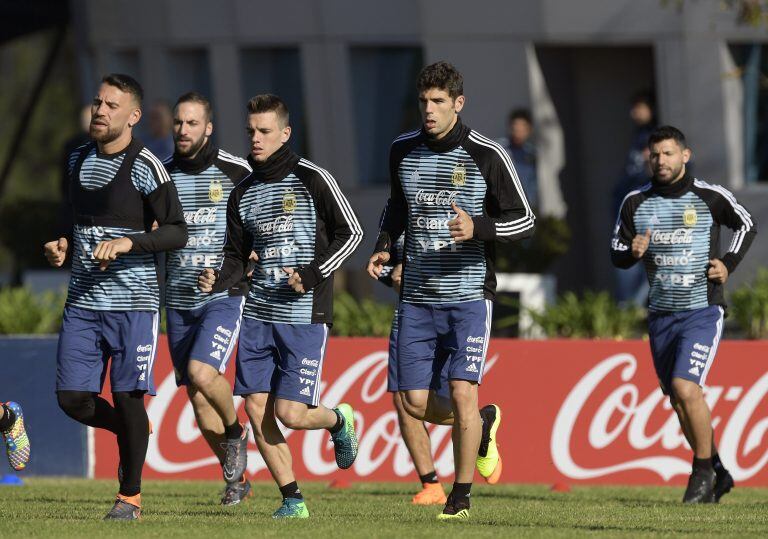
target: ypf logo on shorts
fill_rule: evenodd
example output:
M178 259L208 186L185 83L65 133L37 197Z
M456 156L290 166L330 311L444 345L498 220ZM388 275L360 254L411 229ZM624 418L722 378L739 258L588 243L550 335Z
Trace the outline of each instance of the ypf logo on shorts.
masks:
M213 349L209 356L217 361L221 361L229 348L230 343L233 332L230 330L222 326L218 326L211 342L211 345Z

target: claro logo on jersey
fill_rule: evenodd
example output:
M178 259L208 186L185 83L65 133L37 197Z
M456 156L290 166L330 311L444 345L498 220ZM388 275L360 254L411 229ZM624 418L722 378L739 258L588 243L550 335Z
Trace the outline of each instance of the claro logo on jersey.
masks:
M693 233L691 228L679 228L669 232L655 230L652 234L651 240L652 244L667 245L692 244L693 240Z
M428 191L421 188L416 194L415 200L416 204L429 206L442 205L449 206L454 202L455 202L458 195L458 191L452 190Z
M184 211L184 217L187 224L214 224L216 221L218 207L204 207L194 211Z
M448 221L452 219L453 217L451 212L446 212L446 218L434 218L423 216L416 217L414 224L415 228L431 230L440 230L448 228Z

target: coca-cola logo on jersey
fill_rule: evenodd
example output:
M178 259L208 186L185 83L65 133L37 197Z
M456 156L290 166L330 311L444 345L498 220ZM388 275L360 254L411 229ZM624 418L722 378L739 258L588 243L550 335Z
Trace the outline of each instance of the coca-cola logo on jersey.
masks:
M293 230L293 215L281 215L273 219L260 220L255 223L256 231L261 235L270 235L281 232L288 232Z
M456 201L459 191L453 190L428 191L423 189L419 189L416 194L415 200L416 204L433 206L436 205L444 205L449 206Z
M667 232L656 230L652 233L651 240L653 244L668 245L691 244L693 240L693 233L691 228L679 228L672 231Z
M561 405L553 426L550 445L552 460L561 474L574 479L593 479L621 472L643 470L656 474L665 481L679 475L688 475L691 469L690 450L680 428L678 419L659 387L644 395L633 381L639 363L632 354L620 353L600 361L576 383ZM768 393L768 373L764 373L750 388L714 386L706 388L705 396L710 408L720 455L737 481L751 478L768 463L768 449L763 441L768 427L768 417L752 417ZM729 416L720 413L720 405L733 404L733 409ZM579 448L581 458L574 455L574 448Z
M184 217L187 224L214 224L216 221L218 207L204 207L194 211L184 211Z

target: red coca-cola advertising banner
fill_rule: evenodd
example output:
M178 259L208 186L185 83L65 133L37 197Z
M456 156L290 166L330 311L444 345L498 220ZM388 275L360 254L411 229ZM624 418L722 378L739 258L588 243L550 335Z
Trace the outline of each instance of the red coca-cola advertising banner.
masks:
M646 341L532 341L493 339L480 392L480 403L498 403L504 416L498 438L504 460L502 482L534 483L684 484L690 471L691 454L672 409L658 387ZM414 469L399 430L390 394L386 393L387 340L371 338L334 338L328 343L320 400L329 407L348 401L355 408L360 450L354 466L345 472L337 469L327 431L284 431L292 450L297 478L307 480L392 481L413 479ZM707 379L706 397L712 411L713 426L721 457L739 484L768 486L768 342L724 341ZM163 338L154 367L157 397L147 398L147 409L155 430L149 441L144 477L163 479L221 479L221 469L199 432L185 391L176 388L166 342ZM98 430L92 438L92 467L95 477L114 478L118 460L113 434ZM453 460L449 427L429 425L437 473L447 481L452 476ZM251 439L247 473L254 480L271 478L255 445ZM246 421L242 398L234 398L239 414ZM226 375L232 381L234 365Z

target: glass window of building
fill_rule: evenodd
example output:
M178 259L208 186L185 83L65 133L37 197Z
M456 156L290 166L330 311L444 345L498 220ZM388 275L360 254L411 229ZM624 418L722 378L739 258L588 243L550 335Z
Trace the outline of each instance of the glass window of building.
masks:
M246 100L256 95L267 93L277 95L285 102L289 109L292 132L289 143L293 150L301 155L308 155L306 116L304 105L300 55L298 48L255 48L242 50L240 55L242 94Z
M168 77L169 91L168 101L174 103L179 96L190 91L197 91L212 100L208 55L206 50L176 50L170 52L168 56L168 63L171 76Z
M420 47L353 47L350 51L350 62L354 121L357 158L360 181L364 185L387 184L389 180L388 154L391 143L399 134L419 128L420 123L416 85L417 76L423 65L423 55Z
M768 45L755 43L734 45L730 47L731 54L736 67L735 75L741 78L743 93L743 132L745 148L745 178L747 183L762 182L768 182Z

